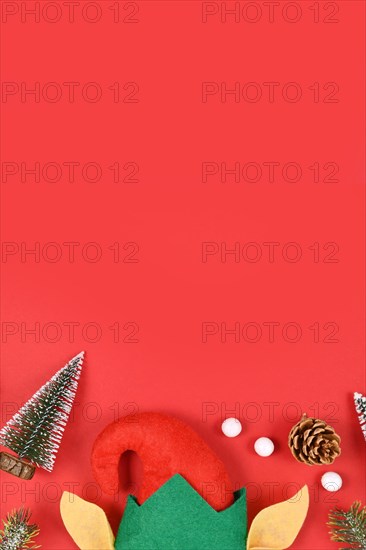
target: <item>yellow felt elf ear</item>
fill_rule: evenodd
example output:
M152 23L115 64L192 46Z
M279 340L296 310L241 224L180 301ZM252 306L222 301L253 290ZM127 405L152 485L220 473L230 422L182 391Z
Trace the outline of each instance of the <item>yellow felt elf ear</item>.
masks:
M104 511L96 505L86 501L74 494L68 492L64 492L60 502L60 510L62 519L67 530L80 550L114 550L114 536Z
M288 548L293 543L299 532L305 520L309 505L309 492L306 484L295 496L290 499L268 507L262 510L254 519L250 528L247 541L247 550L283 550Z

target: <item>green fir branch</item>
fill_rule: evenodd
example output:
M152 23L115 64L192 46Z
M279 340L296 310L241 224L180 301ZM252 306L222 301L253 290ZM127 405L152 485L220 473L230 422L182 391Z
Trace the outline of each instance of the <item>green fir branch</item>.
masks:
M337 508L330 511L328 525L331 529L330 533L332 541L346 543L350 546L341 548L340 550L358 549L366 550L366 506L362 507L361 502L357 501L352 504L351 508L347 511Z
M17 510L14 510L8 514L6 520L3 520L3 530L0 531L0 550L34 550L41 547L34 544L33 540L39 533L38 525L29 523L31 512L27 509L21 508Z

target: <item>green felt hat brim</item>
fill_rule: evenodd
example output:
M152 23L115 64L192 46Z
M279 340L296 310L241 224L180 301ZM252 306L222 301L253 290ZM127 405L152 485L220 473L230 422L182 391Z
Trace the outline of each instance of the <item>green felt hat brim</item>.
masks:
M234 493L234 503L226 509L221 511L214 510L208 503L181 475L177 474L171 478L154 493L140 506L134 496L129 496L124 514L118 532L115 544L115 550L245 550L247 534L247 517L246 490L243 488Z

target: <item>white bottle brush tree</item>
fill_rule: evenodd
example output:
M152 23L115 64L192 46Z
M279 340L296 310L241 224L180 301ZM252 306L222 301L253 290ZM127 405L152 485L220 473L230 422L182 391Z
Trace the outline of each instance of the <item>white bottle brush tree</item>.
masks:
M35 464L47 470L52 471L57 453L71 410L76 393L82 367L84 351L72 359L49 380L46 384L37 391L0 431L0 443L17 454L19 458L4 452L0 453L0 468L6 471L24 479L32 479L35 469Z
M354 395L354 399L356 410L358 414L359 421L361 425L361 429L363 433L365 439L366 441L366 397L359 393L355 392Z

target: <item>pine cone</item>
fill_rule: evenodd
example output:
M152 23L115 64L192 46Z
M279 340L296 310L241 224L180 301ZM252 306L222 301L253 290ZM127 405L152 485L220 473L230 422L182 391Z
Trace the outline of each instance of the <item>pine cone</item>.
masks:
M309 465L327 465L332 464L341 453L340 444L341 439L334 429L325 422L319 419L308 417L305 413L300 421L291 429L288 440L288 443L292 453L296 459Z

